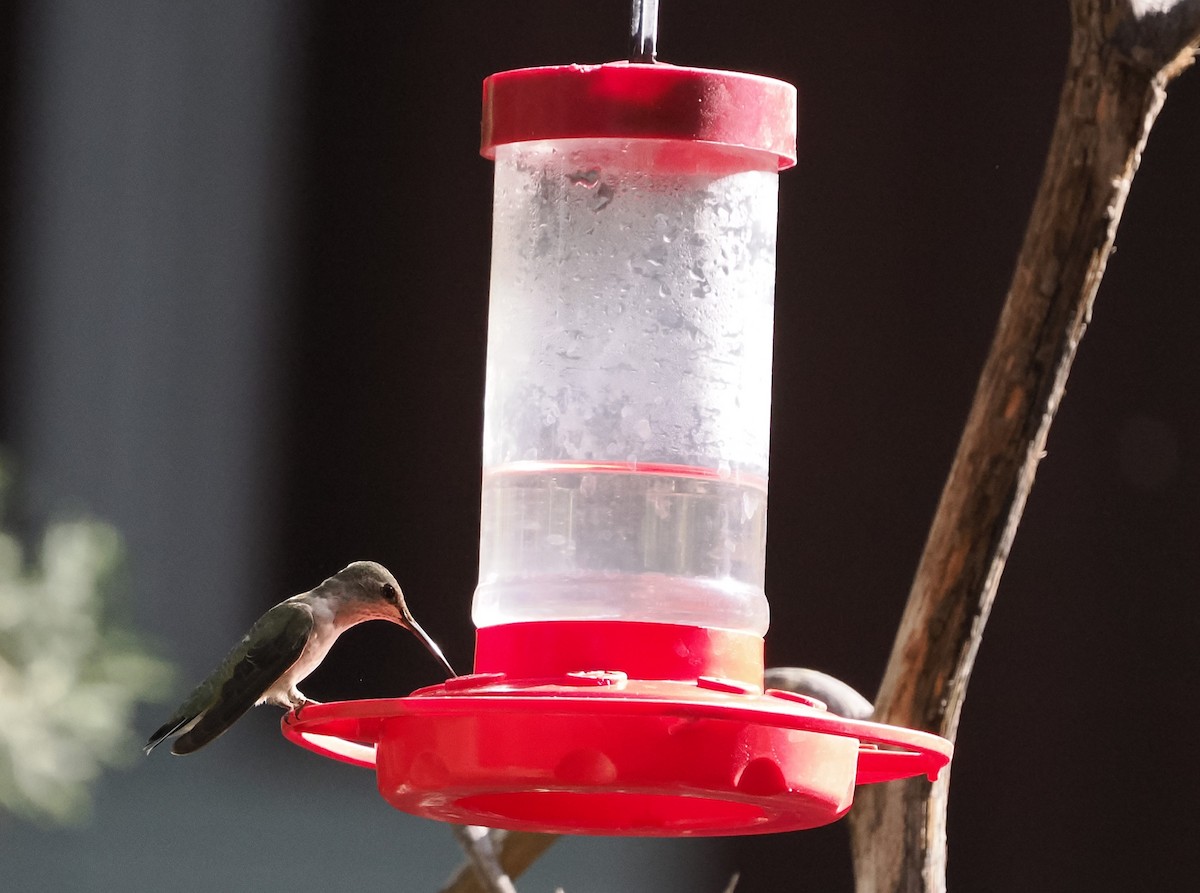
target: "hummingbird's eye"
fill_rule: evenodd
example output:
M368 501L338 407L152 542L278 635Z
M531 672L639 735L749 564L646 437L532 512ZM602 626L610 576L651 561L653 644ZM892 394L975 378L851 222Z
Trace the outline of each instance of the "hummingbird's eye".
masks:
M390 583L384 583L381 589L381 593L386 600L393 603L397 602L397 589Z

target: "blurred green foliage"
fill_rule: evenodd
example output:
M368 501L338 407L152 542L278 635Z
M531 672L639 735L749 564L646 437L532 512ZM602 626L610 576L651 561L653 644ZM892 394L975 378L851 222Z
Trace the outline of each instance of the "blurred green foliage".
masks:
M106 767L130 762L138 753L131 726L137 703L162 700L169 692L173 668L152 654L137 636L113 617L114 596L121 595L122 550L119 536L111 527L91 520L52 524L45 532L34 562L26 561L25 549L15 536L0 528L0 811L40 822L66 823L85 817L90 803L90 785Z

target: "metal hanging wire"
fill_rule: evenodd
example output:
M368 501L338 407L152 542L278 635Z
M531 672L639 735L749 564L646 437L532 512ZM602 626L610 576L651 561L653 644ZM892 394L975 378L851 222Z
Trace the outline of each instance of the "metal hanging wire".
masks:
M659 0L632 0L631 35L632 41L629 61L635 63L656 63Z

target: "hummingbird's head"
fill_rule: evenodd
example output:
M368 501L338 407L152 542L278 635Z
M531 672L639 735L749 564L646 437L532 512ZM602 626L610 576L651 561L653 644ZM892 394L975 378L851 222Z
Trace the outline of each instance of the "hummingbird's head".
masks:
M367 619L384 619L409 628L413 620L404 600L401 588L391 573L380 564L370 561L355 561L325 582L340 591L349 608Z
M416 622L407 606L401 589L394 577L384 566L372 561L355 561L325 583L336 582L349 602L348 606L364 619L383 619L397 624L411 631L440 662L452 678L457 675L437 645Z

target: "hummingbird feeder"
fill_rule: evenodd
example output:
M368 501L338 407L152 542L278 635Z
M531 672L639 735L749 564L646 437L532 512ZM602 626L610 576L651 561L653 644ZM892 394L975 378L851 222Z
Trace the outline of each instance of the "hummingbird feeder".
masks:
M925 774L932 778L950 759L951 743L933 734L832 715L818 700L763 687L763 637L769 624L764 579L778 172L795 165L796 91L790 84L755 75L658 64L650 61L534 68L497 73L483 82L482 154L495 161L494 219L484 432L479 584L472 603L477 632L474 672L401 698L312 705L284 720L288 739L327 756L375 769L382 796L402 811L455 823L570 834L696 836L790 831L832 823L851 807L855 785Z

